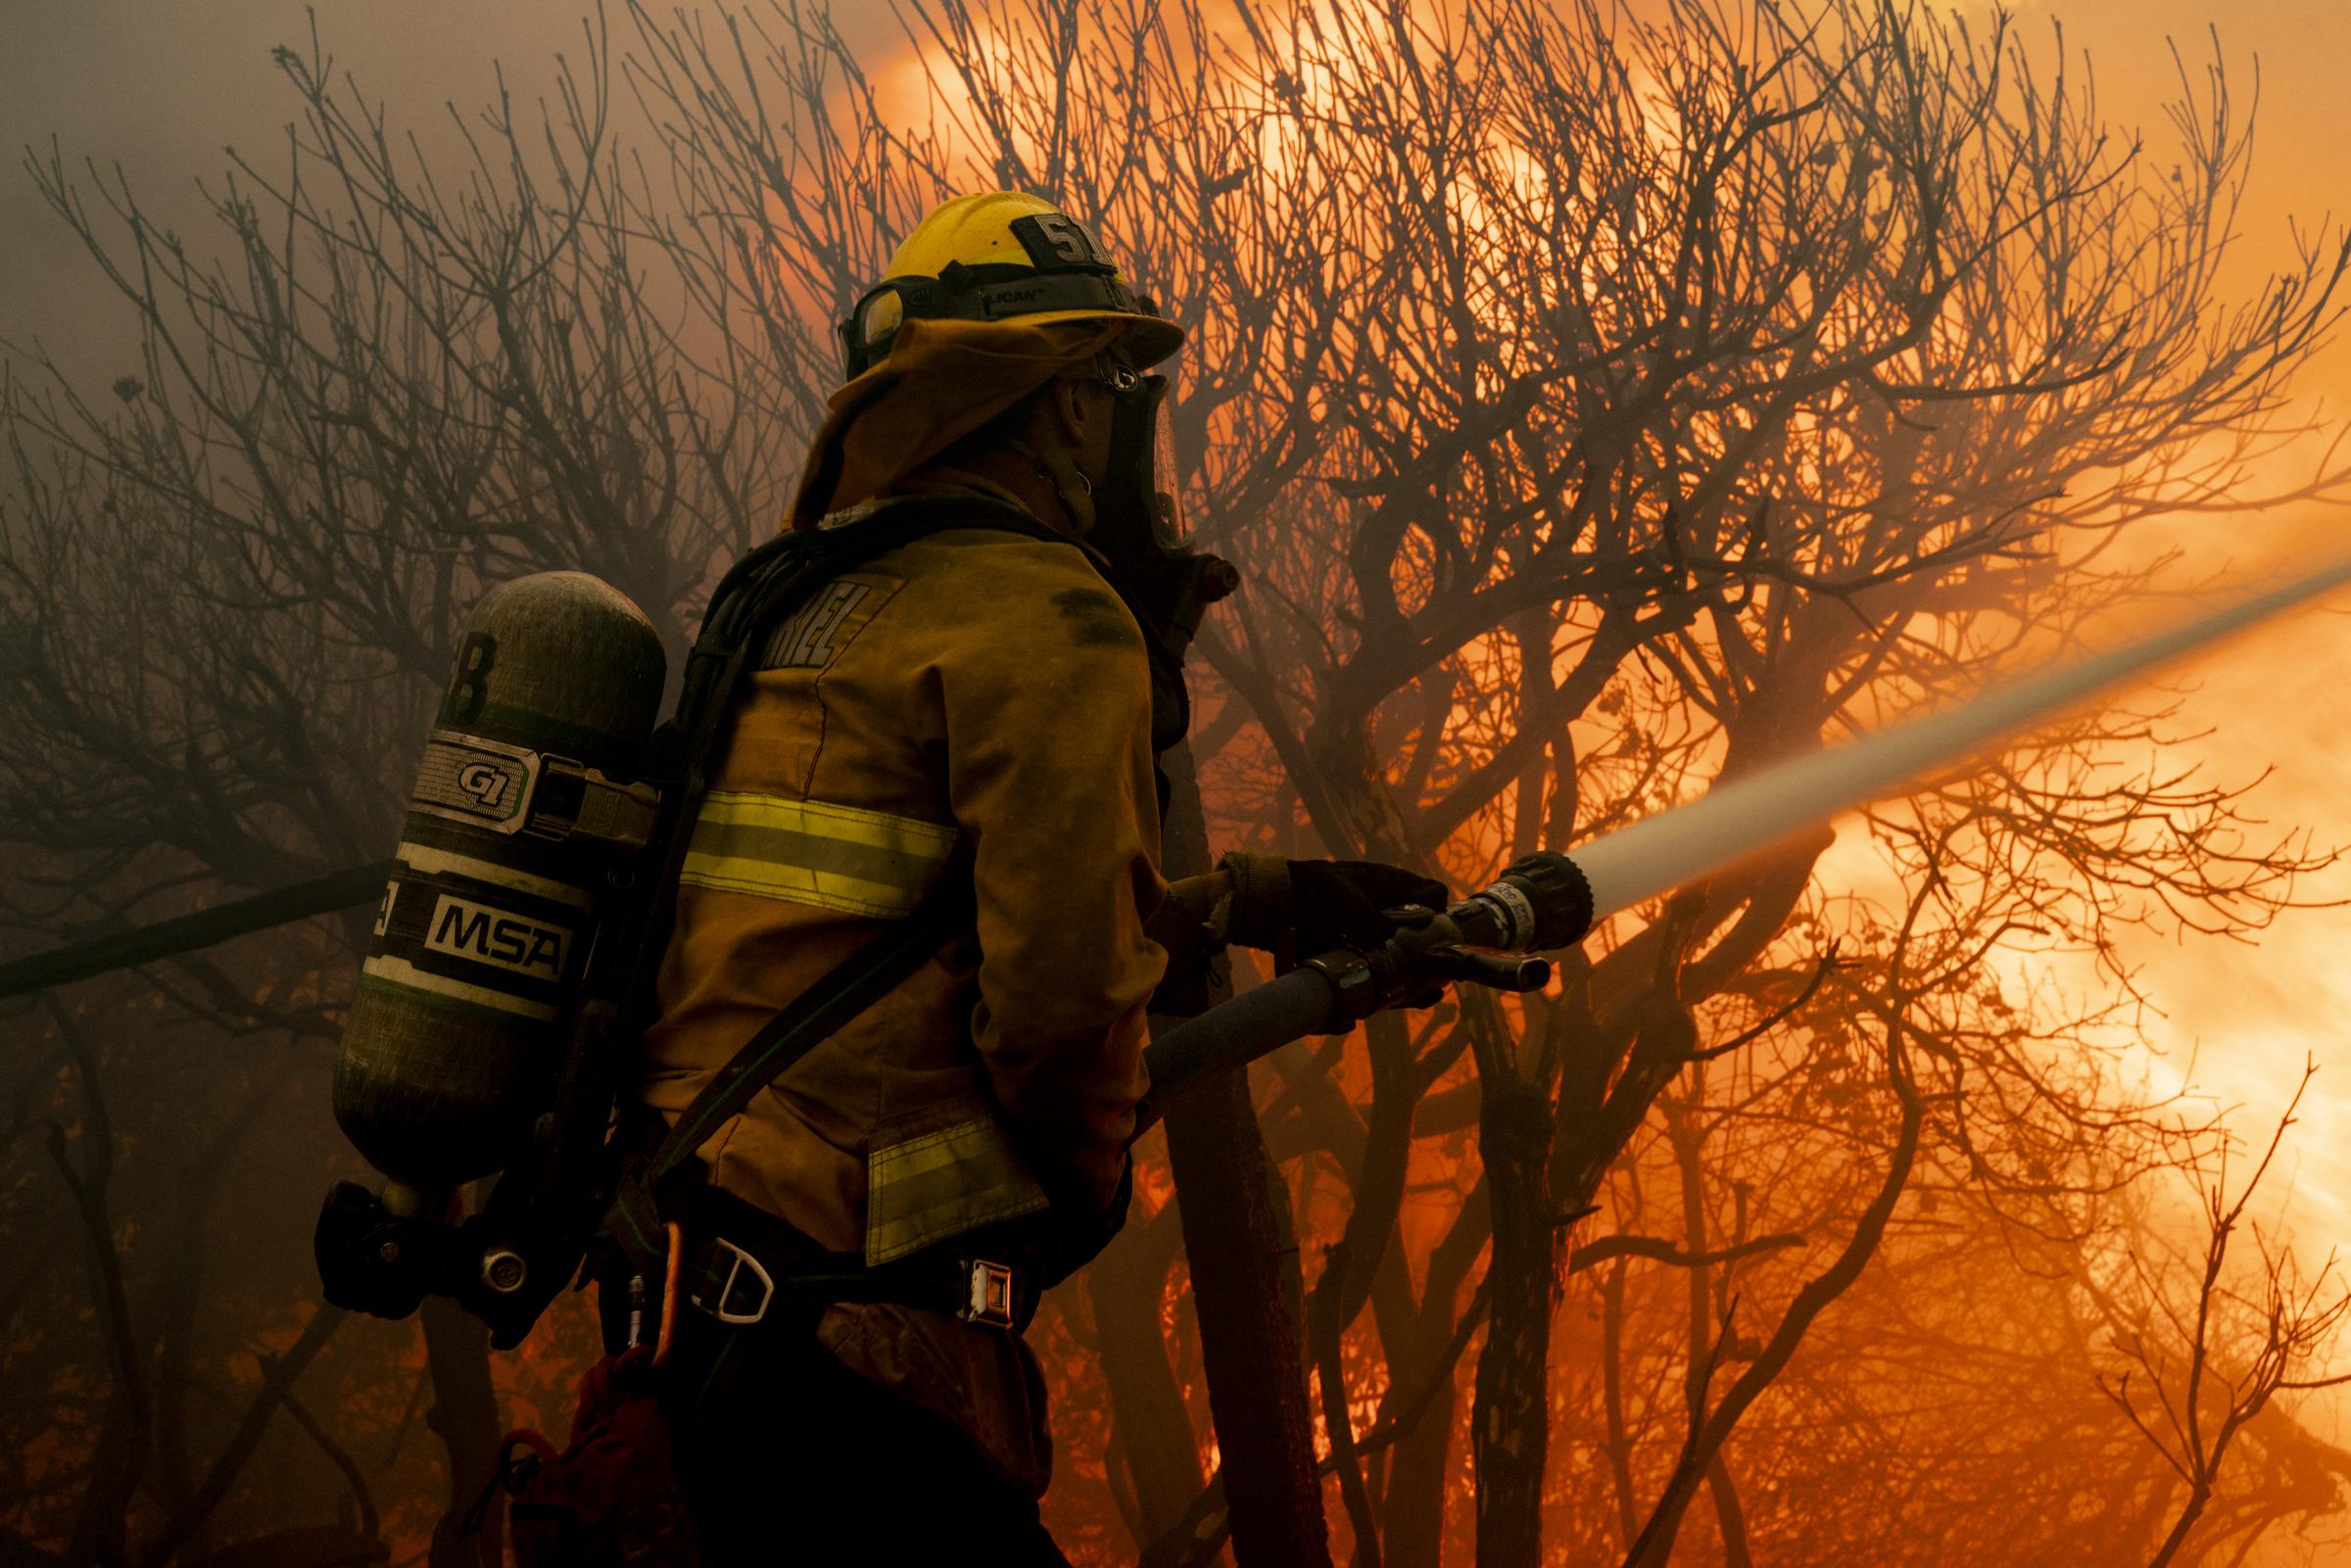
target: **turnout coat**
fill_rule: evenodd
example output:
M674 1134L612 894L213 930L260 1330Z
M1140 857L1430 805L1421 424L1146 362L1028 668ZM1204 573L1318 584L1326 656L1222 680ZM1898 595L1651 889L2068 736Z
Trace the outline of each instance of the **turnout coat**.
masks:
M918 902L968 838L976 895L975 925L838 1034L818 1045L699 1149L714 1185L790 1222L819 1246L884 1263L965 1235L1097 1213L1120 1192L1135 1106L1144 1089L1145 1008L1167 960L1145 927L1163 901L1148 664L1136 621L1077 546L979 527L939 532L889 551L834 583L769 637L711 771L711 788L693 830L639 1095L671 1120L767 1018ZM824 1312L818 1338L845 1366L954 1421L1014 1484L1041 1495L1052 1455L1037 1365L1019 1334L903 1306L839 1304Z

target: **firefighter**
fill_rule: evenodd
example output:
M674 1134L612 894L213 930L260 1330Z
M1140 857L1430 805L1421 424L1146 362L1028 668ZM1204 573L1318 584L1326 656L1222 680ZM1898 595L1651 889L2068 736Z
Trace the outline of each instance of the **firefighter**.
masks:
M1160 789L1154 755L1181 736L1182 586L1200 579L1153 437L1165 386L1147 372L1183 342L1071 216L1030 195L998 191L953 199L922 220L842 327L850 379L833 398L792 510L793 528L849 528L910 499L970 508L973 524L926 535L839 579L767 637L695 821L639 1092L645 1106L674 1119L748 1034L951 876L971 879L970 927L806 1056L700 1146L695 1183L662 1196L685 1280L664 1376L682 1481L713 1562L1064 1561L1037 1516L1051 1457L1041 1375L1021 1334L1039 1291L1100 1249L1124 1218L1147 1006L1171 960L1187 967L1223 939L1271 947L1383 935L1382 908L1443 899L1439 885L1384 866L1242 857L1172 889L1158 872ZM765 1284L808 1258L845 1255L867 1271L825 1306L788 1308Z

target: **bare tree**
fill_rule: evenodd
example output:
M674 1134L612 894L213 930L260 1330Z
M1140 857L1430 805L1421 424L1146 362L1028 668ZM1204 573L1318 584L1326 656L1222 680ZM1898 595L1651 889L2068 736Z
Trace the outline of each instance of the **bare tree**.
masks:
M2193 1170L2203 1222L2200 1256L2192 1259L2193 1300L2183 1302L2169 1289L2162 1261L2135 1247L2120 1261L2125 1302L2101 1290L2102 1304L2116 1318L2114 1350L2144 1377L2135 1392L2132 1369L2100 1379L2100 1387L2176 1475L2186 1493L2148 1562L2154 1568L2177 1561L2200 1524L2207 1525L2201 1558L2238 1534L2238 1559L2278 1515L2258 1506L2208 1517L2230 1450L2279 1395L2341 1386L2351 1374L2324 1374L2351 1303L2335 1282L2333 1258L2309 1271L2247 1216L2317 1070L2310 1063L2261 1156L2232 1198L2229 1194L2230 1144L2223 1142L2214 1164ZM2258 1257L2231 1269L2231 1250L2241 1230L2250 1231Z
M0 829L21 854L0 907L29 941L91 933L381 854L457 620L484 584L542 566L597 570L680 639L715 567L767 530L837 370L829 327L927 206L972 184L1033 188L1083 214L1192 335L1177 376L1178 451L1205 545L1241 562L1250 588L1205 637L1195 751L1211 844L1384 858L1474 885L1518 852L1576 840L1897 712L1954 700L2084 637L2172 565L2134 549L2149 517L2341 492L2336 464L2266 488L2290 377L2334 319L2339 234L2246 306L2219 288L2248 144L2220 68L2183 77L2163 159L2113 139L2069 60L1901 0L1673 0L1643 20L1586 1L1188 3L922 0L907 11L917 71L873 71L809 3L700 14L628 9L617 45L595 24L548 106L501 102L455 124L456 163L430 160L312 45L281 57L299 118L282 155L242 160L215 192L216 249L154 228L126 176L39 158L33 175L144 326L144 362L101 395L20 354L0 399L12 473L0 543ZM2161 702L2092 714L1866 820L1891 894L1841 899L1813 885L1821 842L1783 852L1599 931L1551 996L1376 1019L1356 1040L1291 1047L1140 1164L1146 1222L1038 1329L1069 1409L1109 1437L1055 1493L1102 1554L1121 1530L1154 1562L1314 1560L1324 1523L1360 1562L1436 1564L1473 1517L1480 1563L1532 1565L1550 1540L1662 1562L1703 1488L1726 1560L1791 1528L1757 1497L1830 1486L1803 1456L1743 1448L1800 1400L1846 1401L1905 1445L1930 1443L1867 1379L1812 1365L1805 1347L1857 1332L1833 1303L1856 1295L1912 1310L1994 1387L2007 1326L1945 1320L1912 1295L1948 1264L1929 1196L1978 1226L1977 1266L2030 1245L2086 1257L2141 1223L2116 1196L2166 1163L2158 1120L2091 1036L2134 1001L2113 938L2131 920L2242 933L2273 918L2326 852L2245 827L2239 782L2175 778ZM122 999L239 1044L326 1037L360 932L350 926L148 972ZM92 1487L189 1447L138 1414L148 1376L100 1343L75 1351L114 1393L87 1424ZM2024 1435L1954 1476L1991 1497L2051 1452L2063 1486L2123 1510L2144 1488L2119 1448ZM32 1030L52 1084L93 1085L50 1192L103 1198L87 1160L99 1092L54 1019ZM452 1412L451 1464L476 1464L488 1380L479 1350L440 1336ZM406 1440L406 1379L314 1412L320 1462L355 1451L343 1416ZM2099 996L2011 995L1991 967L2018 950L2102 965ZM1593 1455L1591 1506L1565 1518L1555 1443ZM320 1116L314 1043L297 1103L256 1117ZM184 1345L205 1315L183 1293L164 1314ZM183 1254L196 1214L155 1228ZM285 1172L332 1164L311 1139Z
M444 185L312 46L278 57L301 113L276 170L241 161L211 197L225 253L196 250L146 220L127 176L38 159L31 174L143 324L143 365L94 401L35 351L11 369L0 407L15 470L0 548L0 675L11 719L0 777L27 872L4 890L19 927L65 935L101 933L227 891L281 883L382 854L392 840L411 754L461 615L484 584L533 567L585 566L625 587L673 632L727 543L751 537L767 450L715 452L636 262L605 125L603 41L591 30L587 58L537 127L506 102L462 128L473 166ZM161 1005L228 1032L329 1040L361 927L347 925L338 942L287 941L262 966L189 957L155 978ZM459 1541L458 1520L486 1480L500 1428L484 1334L444 1303L423 1319L436 1395L427 1418L447 1452L448 1497L434 1561L495 1560L498 1533ZM102 1471L72 1544L120 1554L125 1509L153 1451L184 1468L178 1426L137 1418L146 1371L125 1350L110 1359L120 1407L94 1437ZM166 1496L186 1495L138 1553L157 1562L181 1549L253 1448L240 1430L207 1480L167 1479ZM168 1233L174 1292L194 1293L209 1215L198 1204ZM179 1407L192 1299L167 1309L167 1413ZM312 1046L301 1112L323 1134L322 1059ZM316 1135L300 1138L299 1187L326 1178ZM100 1309L122 1341L140 1314L103 1291ZM104 1183L64 1174L88 1212ZM272 1363L289 1381L317 1347Z

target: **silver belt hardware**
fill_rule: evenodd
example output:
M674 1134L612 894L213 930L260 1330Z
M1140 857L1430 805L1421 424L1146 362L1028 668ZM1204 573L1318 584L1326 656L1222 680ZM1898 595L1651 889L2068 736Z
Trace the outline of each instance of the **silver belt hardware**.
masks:
M731 1263L713 1301L706 1302L698 1295L689 1296L690 1303L721 1323L740 1325L756 1324L764 1318L776 1295L775 1283L767 1268L751 1254L721 1237L711 1236L710 1243L732 1255ZM747 1310L729 1310L729 1303L738 1281L746 1268L759 1284L761 1293L754 1307Z
M982 1259L960 1259L964 1276L964 1300L955 1312L958 1319L1008 1329L1014 1324L1014 1273L1009 1266Z

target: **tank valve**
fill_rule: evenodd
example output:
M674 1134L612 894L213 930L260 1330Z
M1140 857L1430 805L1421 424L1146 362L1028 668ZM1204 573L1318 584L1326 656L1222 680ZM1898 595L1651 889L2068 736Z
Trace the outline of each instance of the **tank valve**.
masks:
M484 1254L481 1262L481 1277L486 1288L501 1295L508 1295L520 1289L528 1277L528 1264L520 1254L508 1249L495 1249Z

